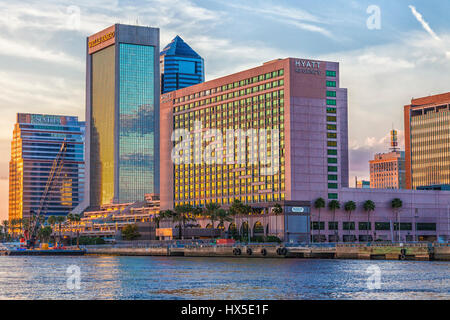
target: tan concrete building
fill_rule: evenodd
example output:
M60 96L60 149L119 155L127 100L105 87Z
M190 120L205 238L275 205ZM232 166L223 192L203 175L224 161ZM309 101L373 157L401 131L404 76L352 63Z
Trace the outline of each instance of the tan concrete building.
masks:
M405 189L405 151L392 151L392 152L375 155L373 160L369 161L370 165L370 188L381 189Z

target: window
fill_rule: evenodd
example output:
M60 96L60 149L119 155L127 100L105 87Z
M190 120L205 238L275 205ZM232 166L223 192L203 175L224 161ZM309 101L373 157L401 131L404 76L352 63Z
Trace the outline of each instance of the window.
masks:
M326 81L326 86L329 87L336 87L336 81Z
M327 124L327 130L337 130L337 126L332 124Z
M411 231L412 229L412 223L400 223L400 226L401 230L407 230ZM398 223L394 223L394 230L398 230Z
M336 105L336 100L332 99L327 99L326 102L327 105Z
M337 189L338 187L337 183L328 183L328 188L331 189Z
M327 113L334 113L335 115L336 111L336 108L333 108L327 107Z
M337 142L335 141L328 141L327 144L328 147L336 147L337 146Z
M333 164L333 163L337 163L337 158L328 158L328 163Z
M336 97L336 91L328 91L327 89L326 94L326 96L329 97Z
M319 223L318 221L314 221L312 222L311 223L311 229L314 230L319 230ZM320 223L320 230L325 230L325 224L322 220Z
M343 230L355 230L355 222L343 222Z
M375 225L375 230L390 230L390 223L388 222L376 222Z
M337 167L335 166L328 166L328 172L337 172Z
M329 223L328 221L328 229L331 230L338 230L338 222L334 222L330 221Z
M335 133L327 133L327 138L334 139L338 138L337 137L337 134Z
M328 155L337 155L337 150L333 149L328 149L327 152Z
M328 70L326 72L326 76L331 77L336 77L336 71L332 71Z
M338 199L338 194L336 193L328 193L328 199Z
M436 231L436 223L416 223L416 230L423 231Z
M337 181L338 177L337 175L328 175L328 180L335 181Z
M337 120L336 121L336 116L327 116L327 122L336 122Z
M358 227L359 230L371 230L371 223L369 222L359 222Z

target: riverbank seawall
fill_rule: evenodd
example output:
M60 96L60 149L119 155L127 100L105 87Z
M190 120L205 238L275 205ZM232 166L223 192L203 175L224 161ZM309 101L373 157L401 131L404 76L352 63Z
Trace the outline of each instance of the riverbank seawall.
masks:
M273 258L284 259L288 258L337 259L393 260L404 260L427 261L433 260L446 261L450 261L450 244L411 244L398 246L396 245L377 245L345 244L333 246L292 246L260 244L251 244L249 245L235 245L231 246L207 245L163 246L137 247L91 246L86 246L86 254L91 255L147 256L167 256L190 257L222 257L245 258Z

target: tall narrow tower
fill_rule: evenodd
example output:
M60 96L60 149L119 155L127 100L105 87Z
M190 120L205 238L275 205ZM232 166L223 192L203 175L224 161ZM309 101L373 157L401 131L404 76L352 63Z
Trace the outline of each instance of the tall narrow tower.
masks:
M102 204L132 202L144 199L145 193L159 193L159 58L159 29L155 28L116 24L87 38L86 118L86 153L87 167L86 181L87 185L84 206L98 207Z

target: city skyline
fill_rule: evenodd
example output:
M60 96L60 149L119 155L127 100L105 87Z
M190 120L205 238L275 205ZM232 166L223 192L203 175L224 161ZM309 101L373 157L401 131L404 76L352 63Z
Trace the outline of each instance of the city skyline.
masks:
M381 11L381 30L370 30L365 21L372 15L367 13L370 2L343 1L333 6L322 7L316 4L304 6L304 2L287 1L274 6L269 2L256 1L252 8L240 5L235 2L207 1L142 1L134 6L116 1L111 4L101 1L96 4L81 1L78 7L46 0L37 6L30 1L25 9L15 4L0 3L0 10L7 13L0 18L0 24L5 30L5 36L0 38L0 49L2 72L2 100L4 115L1 120L0 147L6 158L0 163L1 193L7 196L7 176L12 127L17 112L33 112L70 115L85 120L84 86L85 76L84 63L85 37L116 22L153 26L161 28L161 45L165 46L178 33L205 59L206 79L210 80L244 68L255 67L268 60L297 56L341 62L341 85L349 89L350 176L368 177L368 160L374 153L387 150L389 138L385 133L393 126L403 132L402 108L413 95L421 96L448 91L443 80L450 69L450 53L444 44L450 32L436 12L444 11L449 5L439 3L440 10L434 10L424 1L400 1L393 4L383 0L376 3ZM7 197L1 196L0 217L6 218ZM259 24L256 30L252 24L256 19L267 19L271 24ZM332 10L338 8L341 13L338 20ZM138 6L145 3L149 5L142 9ZM245 32L232 32L235 28ZM222 31L224 25L230 27Z

